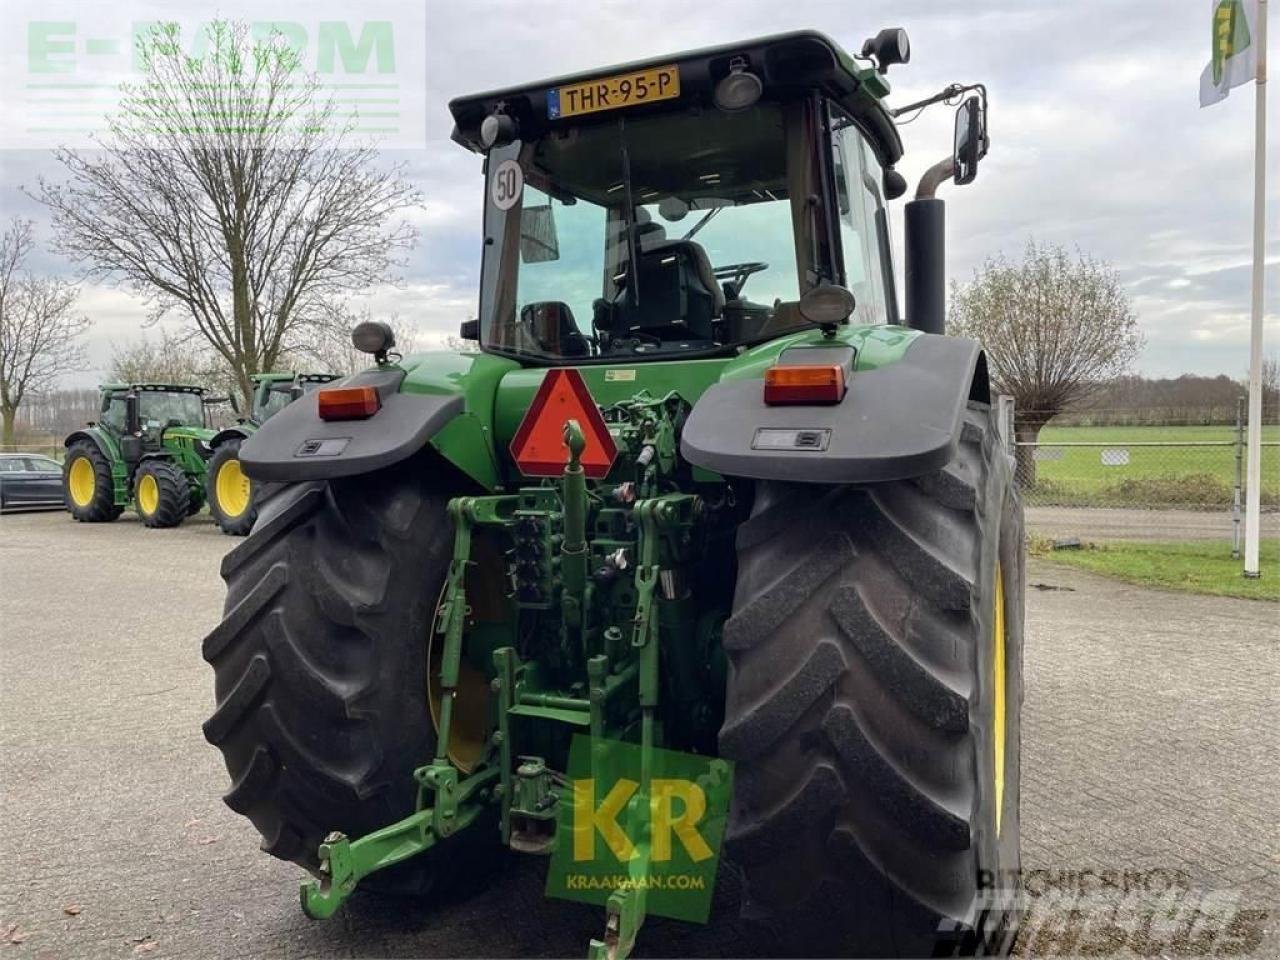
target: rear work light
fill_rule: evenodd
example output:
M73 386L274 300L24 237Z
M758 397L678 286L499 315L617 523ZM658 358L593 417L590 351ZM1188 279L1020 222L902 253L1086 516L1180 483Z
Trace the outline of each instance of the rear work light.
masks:
M770 405L805 404L814 405L837 404L844 398L846 387L843 366L835 364L825 365L775 365L766 371L764 381L764 403Z
M369 386L347 387L322 389L317 392L319 416L327 421L361 419L371 417L379 411L381 404L376 388Z

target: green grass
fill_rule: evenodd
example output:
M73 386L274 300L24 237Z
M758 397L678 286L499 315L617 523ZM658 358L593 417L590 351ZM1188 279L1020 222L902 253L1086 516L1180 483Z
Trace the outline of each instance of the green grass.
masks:
M1280 601L1280 539L1262 540L1260 554L1261 579L1252 580L1242 577L1243 561L1231 558L1229 541L1207 541L1164 543L1126 543L1086 544L1082 549L1052 550L1049 541L1033 538L1030 549L1031 554L1051 562L1086 570L1136 584L1186 592L1273 601Z
M1050 425L1041 432L1042 443L1078 442L1106 444L1128 450L1130 462L1122 466L1105 466L1101 461L1102 446L1043 448L1062 458L1036 461L1036 485L1026 496L1030 504L1173 507L1201 509L1225 509L1231 504L1235 473L1235 446L1179 446L1157 447L1125 446L1142 442L1174 442L1233 441L1233 427L1177 426L1055 427ZM1263 504L1280 506L1280 447L1263 447ZM1263 431L1263 441L1280 441L1280 426L1266 426Z

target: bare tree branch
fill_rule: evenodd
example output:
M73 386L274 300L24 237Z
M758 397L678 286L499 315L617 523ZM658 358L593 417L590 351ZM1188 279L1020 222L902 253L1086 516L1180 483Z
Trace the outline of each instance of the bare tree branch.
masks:
M0 417L3 423L2 444L9 445L14 442L14 425L18 410L32 396L51 389L62 374L83 368L84 356L78 340L89 324L88 319L73 312L78 293L75 283L62 278L32 276L24 270L24 263L34 247L32 222L14 218L0 239Z
M154 383L204 386L219 393L237 389L237 382L226 363L198 339L176 335L167 330L162 330L158 340L142 337L132 342L113 347L108 377L111 381L125 383Z
M1073 259L1062 247L1028 242L1021 263L1011 263L1002 255L987 260L968 285L952 284L949 330L973 338L984 344L997 390L1015 398L1015 429L1020 441L1034 441L1046 422L1128 370L1143 346L1136 315L1113 267L1079 252ZM1034 463L1027 454L1018 469L1025 478L1034 479Z

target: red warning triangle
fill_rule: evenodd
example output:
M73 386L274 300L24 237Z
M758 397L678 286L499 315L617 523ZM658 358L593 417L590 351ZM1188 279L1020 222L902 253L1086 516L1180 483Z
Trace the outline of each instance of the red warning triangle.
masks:
M549 371L538 390L508 450L522 473L528 476L554 477L562 474L570 456L563 435L565 423L576 419L587 441L581 460L586 477L600 479L607 475L617 455L616 446L579 370L571 368L556 368Z

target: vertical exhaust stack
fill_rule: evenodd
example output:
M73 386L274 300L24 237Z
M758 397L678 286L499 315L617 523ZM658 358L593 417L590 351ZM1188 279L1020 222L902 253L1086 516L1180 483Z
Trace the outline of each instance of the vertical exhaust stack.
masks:
M932 166L920 181L915 198L906 204L904 210L905 298L907 325L927 333L944 334L946 310L945 267L945 202L934 195L939 184L953 174L953 161L950 157Z

